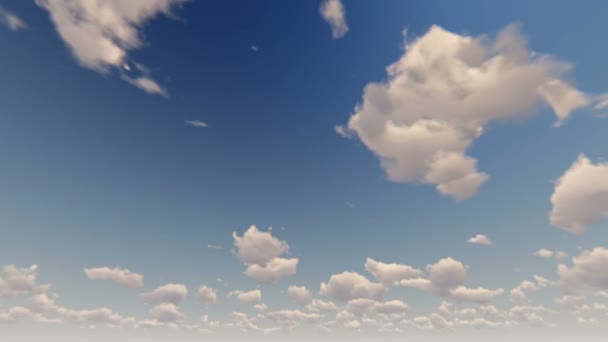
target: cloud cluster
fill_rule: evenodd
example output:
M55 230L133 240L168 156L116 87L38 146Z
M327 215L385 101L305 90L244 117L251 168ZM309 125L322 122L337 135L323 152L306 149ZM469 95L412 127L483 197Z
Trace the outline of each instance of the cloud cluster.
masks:
M120 284L127 287L134 288L143 288L143 275L136 273L130 271L130 270L117 267L112 268L106 267L96 267L94 268L88 268L84 269L85 274L88 279L95 280L99 280L112 281Z
M345 272L332 275L327 283L321 283L319 294L331 296L341 301L348 301L362 298L375 300L377 301L382 300L388 289L381 284L371 282L365 277L358 273L346 271Z
M319 11L323 19L330 25L333 39L338 39L344 37L349 30L349 28L346 22L345 10L344 6L340 0L323 0L319 9Z
M7 265L2 267L0 274L0 298L11 297L28 294L36 292L40 292L48 290L49 285L40 285L37 283L38 269L38 265L33 265L28 268L20 268L14 265Z
M564 264L558 265L557 271L559 278L558 286L566 291L576 292L594 290L608 290L608 272L606 272L606 265L608 265L608 249L601 247L597 247L589 251L584 251L578 256L572 258L572 266L568 266Z
M565 173L556 181L554 191L551 197L552 210L549 215L550 222L557 227L576 234L582 234L588 226L600 223L608 214L608 162L593 164L585 155L581 154Z
M276 238L269 232L263 232L258 230L256 226L251 226L248 230L244 232L243 236L239 236L235 231L232 235L234 240L234 244L237 249L236 253L239 258L247 267L245 274L250 277L261 283L274 283L296 273L299 260L298 258L283 258L280 256L290 251L287 243Z
M70 49L78 62L84 67L106 74L112 68L130 70L128 58L128 51L141 48L144 44L141 31L142 27L152 19L160 15L172 16L172 9L188 0L132 0L128 1L114 0L68 0L64 1L36 0L37 4L48 11L60 36ZM135 86L149 93L167 96L166 90L150 77L147 72L143 72L143 76L136 77L123 75L123 79ZM145 69L140 67L140 72Z
M486 126L492 122L521 119L534 113L543 103L552 108L560 125L568 119L572 111L591 105L594 99L577 90L565 80L571 65L551 56L531 52L517 26L511 25L498 34L496 38L467 36L449 32L438 26L431 27L427 33L406 44L403 56L387 68L388 80L382 83L370 83L365 87L362 100L348 121L347 128L339 127L342 132L356 135L379 159L390 180L403 183L422 183L435 185L438 191L457 200L464 200L474 195L489 176L477 169L477 160L467 154L468 149L483 133Z
M380 282L386 286L390 286L398 284L402 280L420 277L422 275L422 271L408 265L393 263L385 263L374 260L368 257L365 264L365 269L375 277Z
M464 286L467 276L466 267L460 262L451 258L443 258L436 263L426 266L427 277L423 278L407 279L400 282L402 286L417 288L440 296L458 301L466 302L485 303L492 301L497 296L504 294L504 289L497 289L493 290L480 287L476 288L471 288Z

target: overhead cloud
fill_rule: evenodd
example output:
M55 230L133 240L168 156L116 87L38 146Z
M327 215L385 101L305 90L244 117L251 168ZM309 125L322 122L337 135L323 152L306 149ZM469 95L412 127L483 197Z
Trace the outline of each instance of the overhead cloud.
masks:
M241 237L235 231L233 234L234 244L237 249L236 253L239 258L247 267L245 274L261 283L274 283L296 273L299 260L298 258L294 258L286 259L279 256L289 251L289 247L287 243L276 238L269 232L263 232L259 230L255 226L251 226Z
M161 286L150 292L142 294L142 297L147 304L155 305L169 303L176 305L180 304L186 297L188 292L187 287L182 284L174 284L172 283Z
M381 284L372 282L358 273L346 271L342 273L332 275L327 283L322 283L320 287L320 295L328 295L345 302L355 299L364 298L378 301L382 300L387 291L387 288Z
M31 293L42 292L48 289L49 285L40 285L37 283L38 269L38 265L33 265L28 268L20 268L14 265L7 265L2 267L0 274L0 298L7 297L12 297L20 295L26 295Z
M393 263L390 264L377 261L370 258L367 258L365 265L365 269L375 277L378 281L387 286L391 286L396 284L401 280L419 277L422 275L422 271L408 265Z
M565 291L576 292L592 290L608 290L608 272L606 272L606 265L608 265L608 249L601 247L597 247L590 251L584 251L579 256L572 258L572 266L568 266L564 264L558 265L557 271L559 278L558 286Z
M319 10L321 15L326 22L330 25L332 33L332 37L335 39L343 38L349 30L346 22L345 11L344 5L342 4L341 0L323 0Z
M467 273L465 265L458 261L451 258L444 258L433 264L426 266L427 274L426 278L420 278L401 280L400 285L408 287L414 287L437 295L445 298L449 298L457 301L481 303L485 303L489 302L495 297L504 294L504 289L486 289L481 287L475 288L471 288L464 286L467 277Z
M17 31L23 29L27 27L26 23L13 13L7 10L0 4L0 23L4 25L9 29L13 31Z
M202 285L198 290L196 296L199 302L204 305L212 304L217 302L217 296L216 291L212 288L205 286L207 285Z
M129 51L143 47L144 43L141 32L144 25L152 19L160 15L172 16L172 9L188 0L134 0L130 1L112 0L99 0L95 1L79 0L54 1L50 0L36 0L37 4L48 11L60 36L69 48L78 62L84 67L103 73L108 73L112 68L130 70L128 59ZM167 92L144 72L144 76L138 77L124 76L124 80L149 93L167 96Z
M486 126L492 122L518 120L536 113L543 104L552 108L559 124L564 123L574 110L593 105L595 99L577 90L565 79L572 66L552 56L530 52L517 25L510 25L493 38L475 37L449 32L438 26L432 26L426 34L405 44L405 52L398 61L387 67L388 80L381 83L370 83L365 87L362 100L350 118L347 125L336 130L344 135L356 135L379 159L389 179L395 182L433 184L440 193L458 200L471 198L489 178L488 174L477 169L477 160L466 154L470 147L483 133Z
M312 294L310 292L306 287L302 286L301 287L297 286L289 286L287 290L287 294L291 300L300 305L305 305L311 302L312 298Z
M588 226L600 223L608 214L608 162L599 163L593 163L582 153L566 172L556 181L554 191L551 197L552 210L549 215L550 222L557 227L576 234L582 234Z
M485 246L489 246L493 245L493 244L492 240L485 235L481 234L478 234L474 236L467 240L468 243L484 245Z
M134 288L143 288L143 275L136 273L130 271L130 270L117 267L112 268L106 267L97 267L95 268L90 268L84 269L85 274L88 279L95 280L103 280L115 282L127 287Z

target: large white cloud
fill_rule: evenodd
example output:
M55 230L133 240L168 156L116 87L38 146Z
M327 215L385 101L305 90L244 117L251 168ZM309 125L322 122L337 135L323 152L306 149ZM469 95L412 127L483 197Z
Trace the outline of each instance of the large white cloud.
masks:
M388 286L397 284L400 281L404 279L415 278L422 275L422 271L408 265L393 263L383 263L370 258L367 258L365 265L365 269L375 277L379 281L383 284Z
M608 216L608 162L593 164L586 156L581 154L565 173L557 180L551 202L553 207L549 217L552 224L567 231L578 234L583 233L588 226L600 223L602 219Z
M144 301L149 304L154 305L169 303L176 305L180 304L186 297L188 292L187 287L182 284L175 284L171 283L159 287L152 291L147 293L142 294Z
M90 268L84 269L85 274L88 279L95 280L101 280L112 281L120 284L127 287L136 288L143 288L143 275L130 271L130 270L117 267L112 268L106 267L96 267L94 268Z
M243 236L239 236L235 231L232 235L234 240L234 244L237 249L236 253L239 258L247 267L245 274L250 277L261 283L274 283L282 279L295 274L297 271L298 258L290 258L290 259L279 257L289 251L289 245L275 237L269 232L265 232L258 230L256 226L251 226L248 230L244 232Z
M348 121L347 130L355 134L379 159L390 180L397 182L434 184L440 193L461 201L473 196L488 178L487 174L477 170L477 160L467 154L468 149L482 134L486 126L493 121L521 119L536 112L543 103L553 108L559 123L563 123L575 109L591 105L594 99L573 88L565 79L571 66L551 56L530 52L517 26L512 25L500 32L495 39L456 34L434 25L426 34L406 44L403 56L387 68L388 80L382 83L369 83L365 88L362 100ZM347 133L343 126L338 130Z
M126 65L128 70L128 54L130 50L141 48L144 44L141 31L142 27L150 20L162 14L170 16L174 7L189 0L67 0L63 1L43 0L36 0L37 4L49 12L59 34L63 40L69 47L77 60L82 66L99 72L106 73L112 68L122 68ZM125 76L126 80L148 93L166 95L166 91L148 76L136 77Z
M354 299L363 298L375 300L377 301L382 300L387 291L387 288L381 284L372 282L358 273L346 271L342 273L332 275L327 283L322 283L320 287L320 294L331 296L342 301L348 301Z
M349 30L348 26L346 22L345 10L344 6L340 0L323 0L319 9L320 13L323 18L330 26L332 31L332 35L334 39L338 39L344 37Z
M582 291L589 290L608 289L608 273L607 269L608 261L608 249L601 247L597 247L590 251L584 251L578 256L573 258L571 268L564 264L558 265L558 275L560 279L558 284L563 290L570 291Z
M18 30L26 28L27 26L25 22L15 14L7 10L0 4L0 23L4 25L8 28L13 31L18 31Z

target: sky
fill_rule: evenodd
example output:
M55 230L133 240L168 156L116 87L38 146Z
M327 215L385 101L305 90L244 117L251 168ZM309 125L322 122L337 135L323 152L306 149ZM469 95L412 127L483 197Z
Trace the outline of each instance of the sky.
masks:
M423 341L603 340L608 320L608 87L604 76L608 4L603 1L508 1L221 0L0 0L0 337L18 341L189 341L205 339L233 341L375 341L379 339Z

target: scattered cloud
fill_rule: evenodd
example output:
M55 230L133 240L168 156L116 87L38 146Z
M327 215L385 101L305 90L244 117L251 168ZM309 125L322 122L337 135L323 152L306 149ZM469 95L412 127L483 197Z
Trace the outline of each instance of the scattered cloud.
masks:
M340 0L323 0L319 10L322 17L331 27L332 35L333 39L338 39L344 37L349 30L349 28L346 22L345 10L344 6Z
M244 292L242 291L236 291L228 295L231 296L236 295L236 299L241 303L253 305L253 304L260 303L262 299L262 293L260 289L255 289L253 290Z
M488 237L486 235L480 234L478 234L474 236L467 240L468 243L477 244L487 246L492 246L493 244L492 240Z
M311 302L312 298L312 294L310 292L306 287L302 286L289 286L287 290L287 294L291 300L298 304L299 305L305 305Z
M37 283L38 269L38 265L33 265L28 268L20 268L14 265L7 265L2 267L0 274L0 299L8 297L14 297L16 296L39 292L43 292L47 290L49 286L47 285L40 285Z
M207 128L208 126L209 125L205 122L200 120L186 120L184 121L186 125L197 128Z
M319 294L331 296L341 301L345 301L346 302L355 299L363 298L375 300L377 301L382 300L388 289L379 283L373 283L359 273L346 271L342 273L332 275L327 283L321 283Z
M568 266L564 264L558 265L557 271L559 278L558 285L562 290L570 292L583 292L593 290L608 290L608 274L606 271L606 265L608 265L608 249L601 247L597 247L589 251L584 251L578 256L572 258L572 266Z
M161 86L154 80L147 76L142 76L134 78L124 75L123 74L122 78L129 83L134 86L150 94L160 95L164 97L169 97L167 90Z
M426 34L405 44L405 51L401 58L387 68L388 80L381 83L369 83L364 90L363 98L348 121L347 130L358 137L379 159L390 180L402 183L419 183L435 185L438 191L457 200L465 200L476 194L481 185L489 179L488 174L477 170L477 160L466 154L470 147L483 133L486 126L493 121L514 121L534 114L542 104L548 105L556 113L558 125L564 123L575 110L592 105L593 99L574 88L565 80L572 66L552 56L530 52L518 26L510 25L493 39L456 34L434 25Z
M7 10L0 4L0 23L4 25L9 29L13 31L16 31L27 28L27 24L15 14Z
M146 303L153 305L163 304L168 303L176 305L180 304L186 297L188 292L187 287L182 284L177 284L171 283L159 287L152 291L147 293L142 294L142 297Z
M255 226L251 226L241 237L235 231L233 234L234 244L237 249L236 253L239 258L247 267L245 274L261 283L274 283L296 273L299 260L298 258L293 258L287 259L280 256L290 251L287 243L276 238L269 232L263 232L259 230Z
M259 50L258 46L254 45L253 45L249 48L254 52L258 52Z
M387 286L397 285L402 280L420 277L424 273L420 270L407 265L394 263L389 264L377 261L370 258L367 258L365 265L365 269L375 277L379 281Z
M85 274L88 279L95 280L102 280L115 282L127 287L134 288L143 288L143 275L136 273L130 271L130 270L117 267L112 268L106 267L96 267L94 268L90 268L84 269Z
M550 259L554 257L558 260L563 260L567 258L568 254L562 251L554 251L544 248L540 249L534 253L534 256L536 256L547 259Z
M582 153L566 172L557 180L551 199L552 209L549 215L550 222L555 226L572 233L582 234L588 226L600 223L608 214L608 163L593 163Z
M216 290L205 285L203 285L199 287L199 288L196 295L197 299L202 305L206 305L216 303L217 301L217 297Z

